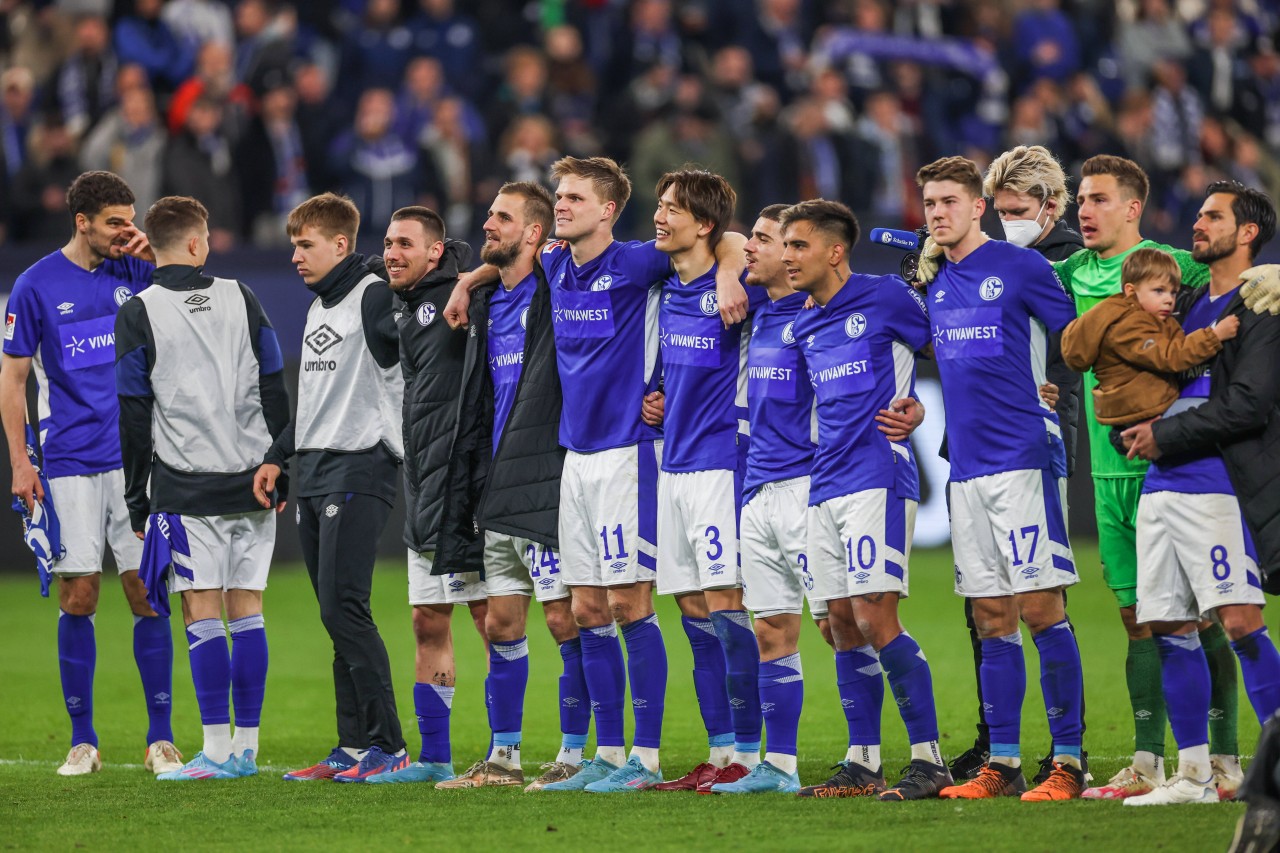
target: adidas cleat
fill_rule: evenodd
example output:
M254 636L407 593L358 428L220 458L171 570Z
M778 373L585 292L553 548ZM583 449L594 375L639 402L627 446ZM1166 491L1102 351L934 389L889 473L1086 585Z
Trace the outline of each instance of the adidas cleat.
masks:
M709 785L714 783L721 769L708 762L703 762L696 766L690 771L677 779L665 782L654 787L657 791L698 791L702 785Z
M845 760L834 766L837 771L827 782L816 785L801 787L797 793L801 797L832 798L848 798L877 796L886 789L882 770L872 771L856 762Z
M1178 774L1147 794L1131 797L1124 800L1124 805L1131 806L1167 805L1174 804L1198 804L1218 802L1218 795L1211 779L1203 783L1188 779Z
M541 791L548 785L566 781L578 774L585 764L572 764L558 761L543 764L541 768L542 774L525 788L525 792L534 792Z
M316 764L309 767L285 773L282 778L286 781L316 781L333 779L337 774L354 766L358 763L357 759L351 757L346 751L339 747L334 749L327 758Z
M638 758L633 756L627 763L610 774L607 778L589 784L583 789L590 793L631 793L655 787L663 781L660 773L649 771Z
M953 760L949 765L950 772L954 780L962 781L975 778L980 772L990 758L989 746L980 742L975 742L974 746Z
M888 788L880 794L879 800L889 802L936 798L942 789L955 785L952 776L946 767L924 760L914 759L903 771L902 777L896 785Z
M254 750L246 749L241 754L232 756L232 760L236 762L240 776L245 777L256 776L258 773L258 767L256 761L256 755Z
M711 795L713 785L722 783L726 784L736 782L745 777L751 772L749 768L737 762L733 762L725 767L720 769L712 779L699 785L695 791L701 795Z
M794 773L788 774L767 762L761 762L744 776L735 781L712 783L709 794L751 794L772 793L795 794L800 790L798 775Z
M943 799L982 799L1021 795L1027 791L1026 781L1020 769L997 763L988 762L976 777L962 784L944 788L937 795Z
M495 762L485 761L478 761L461 774L450 780L439 782L435 787L442 790L469 789L485 787L520 786L524 785L524 775L521 768L508 768Z
M455 778L452 764L448 762L413 762L403 768L374 775L367 779L367 784L426 783L439 783Z
M184 762L181 754L172 742L165 740L159 740L150 744L147 749L144 760L143 768L157 775L162 773L173 772L182 768Z
M377 746L371 746L357 764L338 773L333 777L334 781L345 783L363 783L373 776L406 768L411 763L407 753L399 755L389 755Z
M94 745L87 743L73 745L64 762L56 771L59 776L77 776L98 772L103 768L98 749Z
M1083 770L1064 763L1055 763L1053 770L1045 781L1021 795L1021 800L1027 802L1042 802L1080 799L1085 783Z
M1112 777L1105 785L1087 788L1080 796L1085 799L1117 800L1147 794L1164 783L1164 779L1153 779L1131 766L1123 768Z
M584 762L577 773L564 780L546 784L540 789L545 792L584 791L587 785L604 780L620 768L598 757Z
M156 776L157 780L168 781L199 781L221 779L237 779L241 777L238 764L235 756L231 756L224 762L216 762L206 757L203 752L199 752L193 759L178 770L165 773Z

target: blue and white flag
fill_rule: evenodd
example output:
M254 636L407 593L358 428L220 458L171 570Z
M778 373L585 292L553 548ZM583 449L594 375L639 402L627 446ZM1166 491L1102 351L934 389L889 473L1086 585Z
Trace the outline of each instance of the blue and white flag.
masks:
M41 596L48 597L52 579L53 563L65 556L65 549L61 543L59 519L54 508L47 477L38 463L35 434L31 425L27 423L25 434L27 454L36 471L44 496L43 500L34 502L34 508L29 510L22 498L15 496L11 507L22 519L24 541L34 554L41 585Z
M179 514L159 512L151 515L148 522L139 572L139 578L146 588L148 602L157 614L166 617L170 615L167 580L171 566L174 573L189 580L194 579L190 564L190 545Z

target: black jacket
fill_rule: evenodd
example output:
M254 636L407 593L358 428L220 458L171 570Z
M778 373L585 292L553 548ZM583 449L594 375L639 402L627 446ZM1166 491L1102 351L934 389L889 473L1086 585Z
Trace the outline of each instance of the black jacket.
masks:
M1153 425L1153 436L1163 455L1170 456L1216 450L1223 456L1246 522L1257 548L1266 591L1280 594L1280 466L1280 340L1280 317L1248 311L1236 290L1220 316L1236 315L1241 319L1240 331L1234 339L1225 342L1220 353L1210 362L1210 396L1200 407L1158 420ZM1206 288L1195 291L1193 299L1179 300L1179 321L1196 299L1208 297Z
M1059 387L1059 398L1056 409L1061 427L1067 456L1068 476L1074 474L1079 420L1082 403L1082 376L1068 368L1061 354L1060 333L1049 335L1047 351L1046 376L1049 381ZM1083 247L1082 236L1060 219L1052 230L1038 243L1030 247L1052 262L1063 260Z
M461 392L468 331L451 329L442 315L459 274L470 263L471 249L466 243L449 240L439 265L411 289L398 295L395 305L400 338L400 359L405 382L403 414L404 468L406 507L404 543L416 552L434 551L445 528L468 543L458 554L437 554L434 563L439 573L483 571L482 554L483 541L477 534L474 516L467 514L463 497L470 488L470 465L454 452L461 409Z

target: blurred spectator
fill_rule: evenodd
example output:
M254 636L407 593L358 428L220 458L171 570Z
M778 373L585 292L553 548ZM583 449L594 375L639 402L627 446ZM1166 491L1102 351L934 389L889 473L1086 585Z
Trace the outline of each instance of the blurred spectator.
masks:
M361 22L347 34L343 41L339 91L343 102L354 103L360 92L372 88L395 89L399 87L411 55L413 40L409 29L400 22L400 0L368 0Z
M808 46L812 30L806 18L803 0L755 0L758 13L742 15L738 17L740 29L736 41L748 50L753 59L757 79L771 86L786 99L804 90L807 82L805 71L809 61Z
M1231 26L1231 41L1233 45L1246 49L1252 49L1263 35L1263 27L1259 17L1248 12L1235 0L1209 0L1207 12L1191 23L1188 29L1194 43L1200 46L1209 46L1213 41L1211 30L1213 26L1211 18L1217 12L1224 12L1229 15ZM1248 4L1256 9L1260 6L1264 9L1270 6L1268 11L1274 26L1277 10L1274 3L1268 4L1264 2L1259 4Z
M489 178L489 166L486 146L469 137L466 125L463 102L456 98L445 98L439 105L422 139L422 190L429 206L433 207L445 219L448 233L460 239L473 239L477 230L477 203L488 204L498 189Z
M1204 117L1204 108L1199 96L1186 82L1186 73L1182 65L1174 60L1163 59L1157 61L1153 69L1156 86L1152 93L1154 150L1157 169L1166 172L1173 172L1198 161L1201 124Z
M829 127L837 132L850 132L854 130L856 122L856 112L848 97L848 85L844 76L834 68L826 68L814 74L810 94L821 104Z
M1185 60L1190 56L1192 47L1183 22L1178 19L1167 0L1139 0L1139 9L1136 19L1120 28L1118 46L1124 79L1129 88L1146 88L1154 65L1161 59Z
M295 120L299 130L309 186L318 192L338 186L339 180L330 170L330 149L335 139L349 127L349 119L340 111L335 109L329 99L330 81L327 73L321 65L314 63L303 63L297 67L293 82L297 96Z
M410 146L417 145L430 125L437 105L443 98L452 96L443 74L443 70L438 60L432 57L417 57L411 61L405 73L404 83L397 101L397 112L396 125L397 131ZM487 138L484 119L474 105L463 99L464 120L468 135L472 140L483 141Z
M549 29L544 38L544 48L547 58L547 88L551 118L555 121L568 150L579 155L599 153L600 140L593 126L597 105L597 83L595 74L585 59L581 34L576 28L568 25L558 25Z
M235 35L232 13L227 4L218 0L167 0L161 13L162 21L193 50L199 46L211 41L229 45L233 44Z
M115 26L115 46L118 62L138 64L146 71L157 93L172 93L182 81L190 76L193 70L193 45L175 34L161 18L163 0L133 0L134 14L119 20Z
M1079 171L1073 166L1097 152L1122 150L1123 146L1115 132L1115 123L1111 106L1093 77L1086 73L1078 73L1071 78L1066 87L1066 107L1062 117L1062 127L1066 150L1055 152L1067 167L1070 175Z
M7 47L0 43L0 63L28 68L35 80L45 83L69 51L73 40L74 23L55 7L46 5L38 7L31 3L19 2L15 5L9 0L7 4L0 1L0 15L7 26L0 26L0 42L7 38L11 40Z
M237 0L234 17L237 40L234 69L236 80L256 92L264 91L266 80L283 80L292 56L293 12L289 9L277 10L269 0Z
M767 87L754 79L752 56L741 46L731 45L716 52L713 58L708 88L708 94L732 134L741 141L746 137L752 124L757 106L763 98L771 97Z
M388 89L374 89L363 92L359 101L353 127L334 140L329 156L330 171L339 189L351 198L360 211L362 219L375 234L382 232L395 209L416 203L421 192L422 182L417 150L406 143L394 132L395 110L394 97Z
M55 110L61 115L65 129L74 140L87 131L115 102L115 81L118 64L110 43L110 31L104 17L87 14L76 22L71 53L58 67L47 89L46 98L46 110Z
M643 71L657 62L678 69L683 67L684 49L673 20L671 0L634 0L630 7L627 19L620 23L612 39L613 53L606 79L607 86L612 91L622 90Z
M856 131L868 152L872 152L875 158L873 170L875 178L869 212L874 220L896 227L914 228L924 222L914 177L920 162L912 121L902 111L897 97L892 92L877 92L867 97L864 114L857 123Z
M518 118L512 123L500 144L498 153L499 177L501 181L530 181L543 184L549 189L553 189L548 176L549 168L562 155L556 144L555 127L547 117L539 115L526 115Z
M49 113L36 125L31 136L31 156L15 178L14 209L12 230L14 241L55 244L63 243L68 237L68 217L65 196L67 188L80 172L75 153L75 139L59 115Z
M210 96L202 95L191 105L183 131L169 141L163 157L162 193L166 195L184 195L199 199L209 211L210 247L214 252L225 251L235 244L235 235L240 232L240 213L239 184L236 177L232 145L222 128L223 109L220 103Z
M1250 60L1251 78L1236 93L1237 118L1247 130L1274 150L1280 150L1280 56L1274 48L1267 47L1258 51Z
M860 137L836 131L829 126L825 111L817 100L807 97L794 102L783 115L789 132L783 140L777 165L782 174L781 186L784 192L778 201L789 202L794 199L825 198L842 200L862 216L869 215L878 171L881 167L877 151Z
M1119 153L1137 163L1151 176L1162 178L1157 172L1155 141L1153 135L1154 117L1151 97L1146 92L1134 91L1124 97L1117 111L1116 118L1116 133L1121 145Z
M1080 67L1080 49L1077 35L1070 19L1060 8L1059 0L1036 0L1014 17L1012 44L1016 58L1015 75L1025 87L1044 77L1061 84Z
M848 82L849 97L856 107L861 107L869 94L883 90L887 84L884 67L880 59L870 54L855 50L850 52L844 61L844 69ZM887 8L878 0L854 0L852 16L853 28L865 36L888 36L890 22Z
M509 122L519 115L530 114L547 114L550 107L546 59L540 51L530 47L517 47L506 54L504 78L488 103L486 121L490 138L496 140L501 138Z
M1207 17L1206 44L1197 48L1188 65L1190 80L1209 109L1221 115L1235 115L1237 91L1247 87L1250 69L1240 50L1241 41L1236 30L1237 22L1233 10L1220 8L1211 11Z
M82 170L106 170L116 173L128 183L135 196L135 207L139 218L160 195L161 173L157 167L163 158L167 135L157 117L154 98L150 90L141 86L131 86L120 91L120 105L104 116L82 143L79 160Z
M13 205L17 177L28 160L28 136L31 129L34 92L34 82L32 74L25 68L13 67L0 74L0 245L7 241Z
M1004 145L1006 149L1020 145L1031 146L1041 145L1052 151L1060 150L1057 132L1042 100L1034 92L1015 99L1011 112L1009 124L1006 129Z
M307 178L306 159L300 130L295 117L297 98L291 85L281 84L262 94L259 114L251 123L236 149L236 159L241 183L242 221L245 236L260 245L279 245L289 242L283 225L288 213L312 194Z
M248 86L235 80L232 47L220 42L208 42L198 52L195 74L179 86L170 102L167 125L171 134L177 135L186 124L188 111L197 99L206 97L223 102L225 111L223 125L232 137L237 137L242 130L253 102L253 95Z
M1269 151L1254 137L1242 131L1233 134L1234 145L1233 158L1234 165L1233 176L1246 185L1264 189L1272 199L1280 198L1280 163L1277 159L1274 151Z
M649 67L627 87L620 97L602 103L599 121L605 134L605 147L607 155L621 162L628 161L637 134L664 113L674 97L679 71L673 66L659 62Z
M409 19L408 26L413 38L413 50L416 55L426 55L436 57L443 67L446 79L452 89L470 95L479 93L483 80L478 25L472 17L457 10L455 0L419 0L417 12Z

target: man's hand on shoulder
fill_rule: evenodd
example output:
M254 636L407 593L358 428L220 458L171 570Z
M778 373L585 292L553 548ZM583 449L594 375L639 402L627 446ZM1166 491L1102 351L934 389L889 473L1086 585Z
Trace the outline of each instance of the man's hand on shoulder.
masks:
M1276 315L1280 313L1280 264L1265 264L1255 266L1241 273L1239 277L1244 283L1241 287L1241 293L1245 306L1256 313Z

